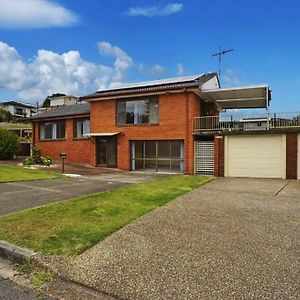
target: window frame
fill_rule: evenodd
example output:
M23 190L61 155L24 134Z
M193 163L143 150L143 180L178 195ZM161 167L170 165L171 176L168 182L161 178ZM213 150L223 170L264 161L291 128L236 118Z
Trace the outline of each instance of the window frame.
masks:
M117 99L116 101L116 105L115 110L116 108L115 121L115 125L118 126L152 126L159 125L160 119L160 113L159 115L160 110L159 97L157 96L152 96L150 97L128 98L126 99ZM126 103L133 101L147 101L147 105L148 115L147 113L148 122L142 123L126 123ZM125 123L119 123L118 120L119 120L118 105L120 103L125 103L125 112L124 120L125 118ZM157 103L153 104L158 106L157 111L157 122L150 122L151 118L151 112L150 107L151 109L151 105L150 103L152 99L153 103L155 102Z
M185 161L184 140L180 139L176 139L172 140L130 140L130 170L134 171L137 170L149 170L151 169L157 172L163 172L167 171L173 173L184 173L185 165ZM168 156L162 156L159 152L159 146L163 143L167 143L169 150ZM149 156L147 153L147 144L154 143L155 145L155 155ZM173 144L178 143L179 156L173 153ZM140 157L136 157L136 148L138 144L143 147L140 147L142 156ZM175 162L179 164L179 170L174 167ZM137 169L136 166L140 161L142 167ZM151 165L151 161L154 166L150 168L146 165ZM162 167L162 163L165 163L165 167Z
M88 139L88 136L86 135L84 135L90 133L90 118L77 118L79 119L74 119L73 122L73 139ZM80 136L77 135L78 131L77 130L77 126L78 122L82 122L83 125L85 121L86 123L88 120L88 131L84 133Z
M65 140L66 138L66 120L58 120L54 121L48 121L40 122L39 125L39 140L42 141L54 141ZM42 127L46 125L47 124L51 124L52 126L52 137L50 138L42 138L42 132L45 137L45 128L43 133ZM64 137L57 137L59 129L58 130L58 126L59 122L60 124L64 124ZM53 133L55 133L54 136L53 138ZM54 125L55 131L53 128Z

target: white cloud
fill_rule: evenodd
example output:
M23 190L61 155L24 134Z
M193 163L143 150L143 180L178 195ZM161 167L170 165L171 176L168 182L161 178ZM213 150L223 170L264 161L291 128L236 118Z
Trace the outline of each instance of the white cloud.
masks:
M0 28L8 28L12 29L25 28L34 28L57 27L62 27L74 25L78 22L78 16L74 13L60 5L50 0L0 0L0 5L1 9L0 16Z
M24 60L17 51L16 49L0 41L0 89L3 88L16 92L20 98L28 100L44 99L47 95L59 92L68 94L83 95L109 86L118 85L121 81L123 77L123 73L132 65L132 60L123 50L108 43L101 45L110 45L110 47L104 47L106 56L112 49L115 57L114 66L108 66L101 64L92 63L84 60L78 51L71 51L61 54L46 50L38 50L37 55L28 61Z
M101 54L108 56L114 57L116 59L114 64L116 69L115 80L122 80L123 72L133 65L132 59L127 53L118 47L112 45L108 42L104 41L98 43L98 48Z
M185 70L184 69L184 65L182 63L178 63L177 66L177 75L180 75L178 76L184 75Z
M155 6L134 7L129 8L129 10L125 13L129 16L141 16L150 17L165 16L173 14L178 12L182 10L183 8L183 4L179 3L168 3L170 4Z
M150 70L148 70L150 74L154 76L163 74L165 72L165 68L158 64L156 64L150 68L148 69Z
M223 74L221 72L221 78L226 85L236 86L241 85L241 80L239 74L238 74L234 71L232 69L228 68L228 70L227 68Z

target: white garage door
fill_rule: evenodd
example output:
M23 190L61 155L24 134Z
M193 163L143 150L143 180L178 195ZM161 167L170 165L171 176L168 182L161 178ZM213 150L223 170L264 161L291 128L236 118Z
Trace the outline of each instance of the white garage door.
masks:
M246 177L269 178L286 178L286 165L285 161L286 145L286 135L258 135L256 136L227 136L225 140L225 176L232 177Z
M298 161L297 160L298 167L297 172L298 176L297 176L299 180L300 178L300 134L298 134L298 147L297 145L298 149L298 155L297 153Z

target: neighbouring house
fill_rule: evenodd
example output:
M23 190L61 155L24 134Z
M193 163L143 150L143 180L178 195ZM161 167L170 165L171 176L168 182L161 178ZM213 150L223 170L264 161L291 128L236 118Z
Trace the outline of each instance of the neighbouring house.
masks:
M8 101L4 102L0 102L0 107L9 112L13 115L17 117L24 118L28 118L34 116L37 112L37 107L31 104L26 103L18 101Z
M65 105L71 105L75 104L79 102L79 98L75 96L71 95L67 95L63 96L53 97L50 99L50 107L53 107Z
M260 85L247 87L221 88L216 72L193 76L188 76L126 85L116 88L102 90L80 98L87 103L64 106L42 113L31 118L33 125L33 140L41 149L44 155L49 155L58 161L60 152L68 153L66 161L135 171L173 172L191 174L211 174L217 176L295 178L300 175L299 167L300 119L297 115L270 114L268 109L271 98L271 94L268 85ZM265 116L229 118L222 111L229 109L254 109L257 108L266 108Z
M8 130L16 134L20 139L20 150L17 154L17 156L30 156L31 152L32 130L31 124L23 123L22 123L1 122L0 123L0 128Z
M13 132L18 136L21 138L31 138L32 134L32 127L30 123L29 124L25 123L20 123L4 122L0 122L0 128L2 128Z

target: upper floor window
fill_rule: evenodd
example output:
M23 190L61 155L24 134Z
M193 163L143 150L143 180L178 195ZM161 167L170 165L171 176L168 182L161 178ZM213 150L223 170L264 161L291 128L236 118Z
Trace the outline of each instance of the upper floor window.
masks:
M17 107L15 107L15 114L18 115L22 115L22 116L26 115L26 111L24 109Z
M40 125L40 138L41 140L52 139L61 139L65 138L66 124L65 120L61 120L63 121L48 122L42 123Z
M90 133L90 120L88 119L80 119L78 120L74 120L74 138L82 138L87 137L86 134Z
M151 124L155 124L159 123L159 103L158 98L152 97L154 98L149 98L145 99L137 100L117 101L117 124L145 124L149 123Z

